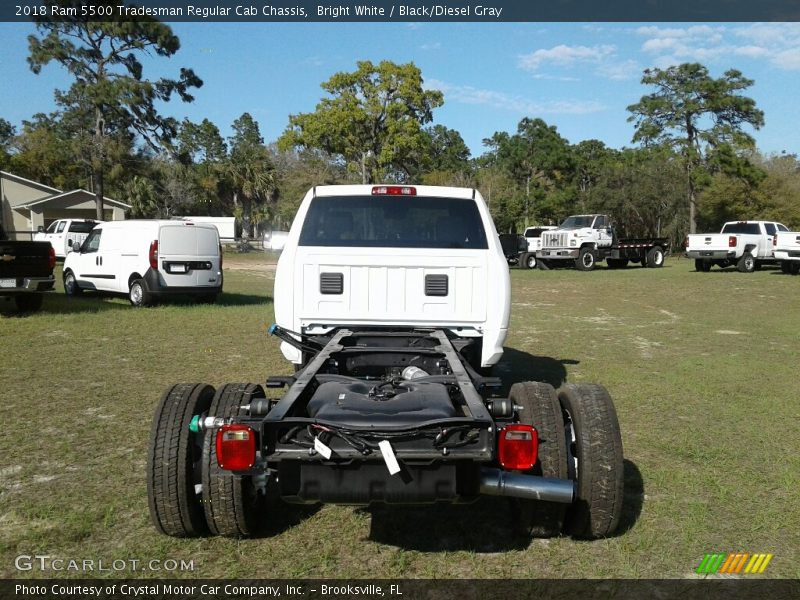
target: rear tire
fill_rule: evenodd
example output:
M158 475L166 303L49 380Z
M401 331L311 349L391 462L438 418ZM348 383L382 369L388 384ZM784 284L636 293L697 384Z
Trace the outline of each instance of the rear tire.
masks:
M595 268L597 260L597 255L596 251L589 247L581 248L578 258L575 261L576 268L581 271L591 271Z
M18 311L27 313L36 312L41 309L43 302L43 293L26 293L24 294L19 294L15 296L15 303Z
M629 265L629 261L626 257L621 259L607 259L606 262L609 269L620 269L625 268Z
M617 528L621 516L623 503L623 450L618 420L613 403L607 391L602 386L591 384L568 384L560 388L558 395L564 415L570 459L571 474L577 481L575 502L567 509L565 531L577 538L595 539L608 536Z
M549 384L537 382L524 382L514 384L510 390L509 398L513 404L521 406L518 421L535 427L539 437L539 443L537 463L529 473L535 475L554 478L567 478L567 451L562 414L557 395L553 387ZM515 498L511 500L515 528L519 534L532 538L545 538L558 536L563 526L565 511L565 504Z
M791 261L789 269L789 273L792 275L797 275L800 270L800 262L796 261Z
M79 287L76 279L73 272L71 270L67 270L63 276L63 280L64 290L66 295L72 297L77 296L81 294L83 290Z
M711 262L707 261L703 259L695 259L695 268L697 272L709 272L712 266Z
M537 268L537 259L534 253L529 253L525 256L524 265L527 269L533 269Z
M659 246L655 246L647 252L644 264L649 268L658 268L663 267L664 263L664 253L663 249Z
M256 529L259 515L263 509L265 496L257 490L251 476L240 476L224 470L218 466L216 454L216 430L210 430L206 433L203 445L202 468L203 498L206 520L210 530L215 535L238 538L251 536ZM259 384L225 384L216 392L208 414L218 417L227 418L241 414L240 406L249 404L255 398L265 398L264 390Z
M153 301L153 296L149 291L145 282L143 279L136 279L131 282L129 290L129 300L132 306L137 307L144 307L152 305Z
M780 265L781 272L785 274L789 274L791 265L789 261L782 261L781 260Z
M552 269L550 264L547 260L541 259L537 259L537 268L540 270L548 270Z
M197 487L201 482L200 467L202 455L202 434L190 432L189 425L193 417L207 411L214 395L214 387L204 384L176 384L164 394L154 416L148 453L147 492L151 519L156 528L163 534L175 537L194 537L206 534L208 530L201 501L202 497Z
M750 252L744 252L740 258L737 263L737 271L744 273L750 273L754 272L756 264L756 260Z

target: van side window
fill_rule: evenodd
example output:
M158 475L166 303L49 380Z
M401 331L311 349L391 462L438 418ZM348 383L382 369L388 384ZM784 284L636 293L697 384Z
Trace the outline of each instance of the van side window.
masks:
M56 233L60 233L64 230L66 223L65 221L59 221L58 224L57 228L55 232Z
M776 235L776 228L775 224L771 223L766 223L765 226L767 235L772 236Z
M98 251L102 230L98 229L91 232L84 242L81 248L81 253L92 253Z

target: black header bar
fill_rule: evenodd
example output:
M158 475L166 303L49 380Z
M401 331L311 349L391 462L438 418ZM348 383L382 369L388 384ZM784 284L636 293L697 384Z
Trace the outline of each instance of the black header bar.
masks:
M39 18L55 20L77 18L96 20L124 20L150 17L169 22L495 22L719 22L800 21L800 0L486 0L368 0L360 3L347 0L332 1L230 0L53 0L6 0L0 4L0 21L21 22Z

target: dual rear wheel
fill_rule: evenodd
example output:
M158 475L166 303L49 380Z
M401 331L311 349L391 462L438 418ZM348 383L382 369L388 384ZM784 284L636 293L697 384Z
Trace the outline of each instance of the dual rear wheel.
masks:
M265 396L262 386L254 384L228 384L217 390L207 384L176 384L161 398L152 427L148 456L147 485L150 514L155 527L166 535L186 538L211 534L239 538L255 534L265 501L265 484L248 475L233 475L217 466L214 430L204 433L196 422L209 414L224 418L240 415L243 406ZM539 437L538 460L529 474L575 481L576 500L570 505L540 501L512 499L512 508L518 532L531 537L554 537L563 532L578 538L603 538L614 532L620 520L623 497L623 471L622 444L616 412L608 392L601 385L567 384L557 391L547 383L525 382L512 385L509 398L516 407L517 421L535 426Z
M535 426L539 435L539 452L537 462L530 474L562 479L569 478L576 483L575 501L570 505L531 500L512 499L512 508L518 533L532 537L552 537L564 533L578 538L589 539L607 537L615 531L619 523L623 502L623 450L618 420L611 396L602 386L591 384L566 384L556 391L549 383L525 382L512 385L509 398L518 408L518 421Z
M259 514L263 508L264 494L252 477L234 475L219 468L216 459L215 435L213 431L205 433L197 428L196 421L209 414L220 417L238 416L241 406L250 403L253 399L265 397L263 389L257 384L228 384L217 390L207 384L177 384L168 390L161 399L152 427L148 457L147 484L151 520L160 532L175 537L196 537L211 534L233 537L246 537L255 533Z

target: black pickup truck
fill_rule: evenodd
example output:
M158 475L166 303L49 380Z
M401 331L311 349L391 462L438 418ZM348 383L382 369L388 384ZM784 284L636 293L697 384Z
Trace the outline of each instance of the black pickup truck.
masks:
M55 281L53 274L56 260L54 250L49 242L17 241L9 241L0 223L0 299L13 297L19 311L32 312L40 309L43 301L43 293L53 289Z

